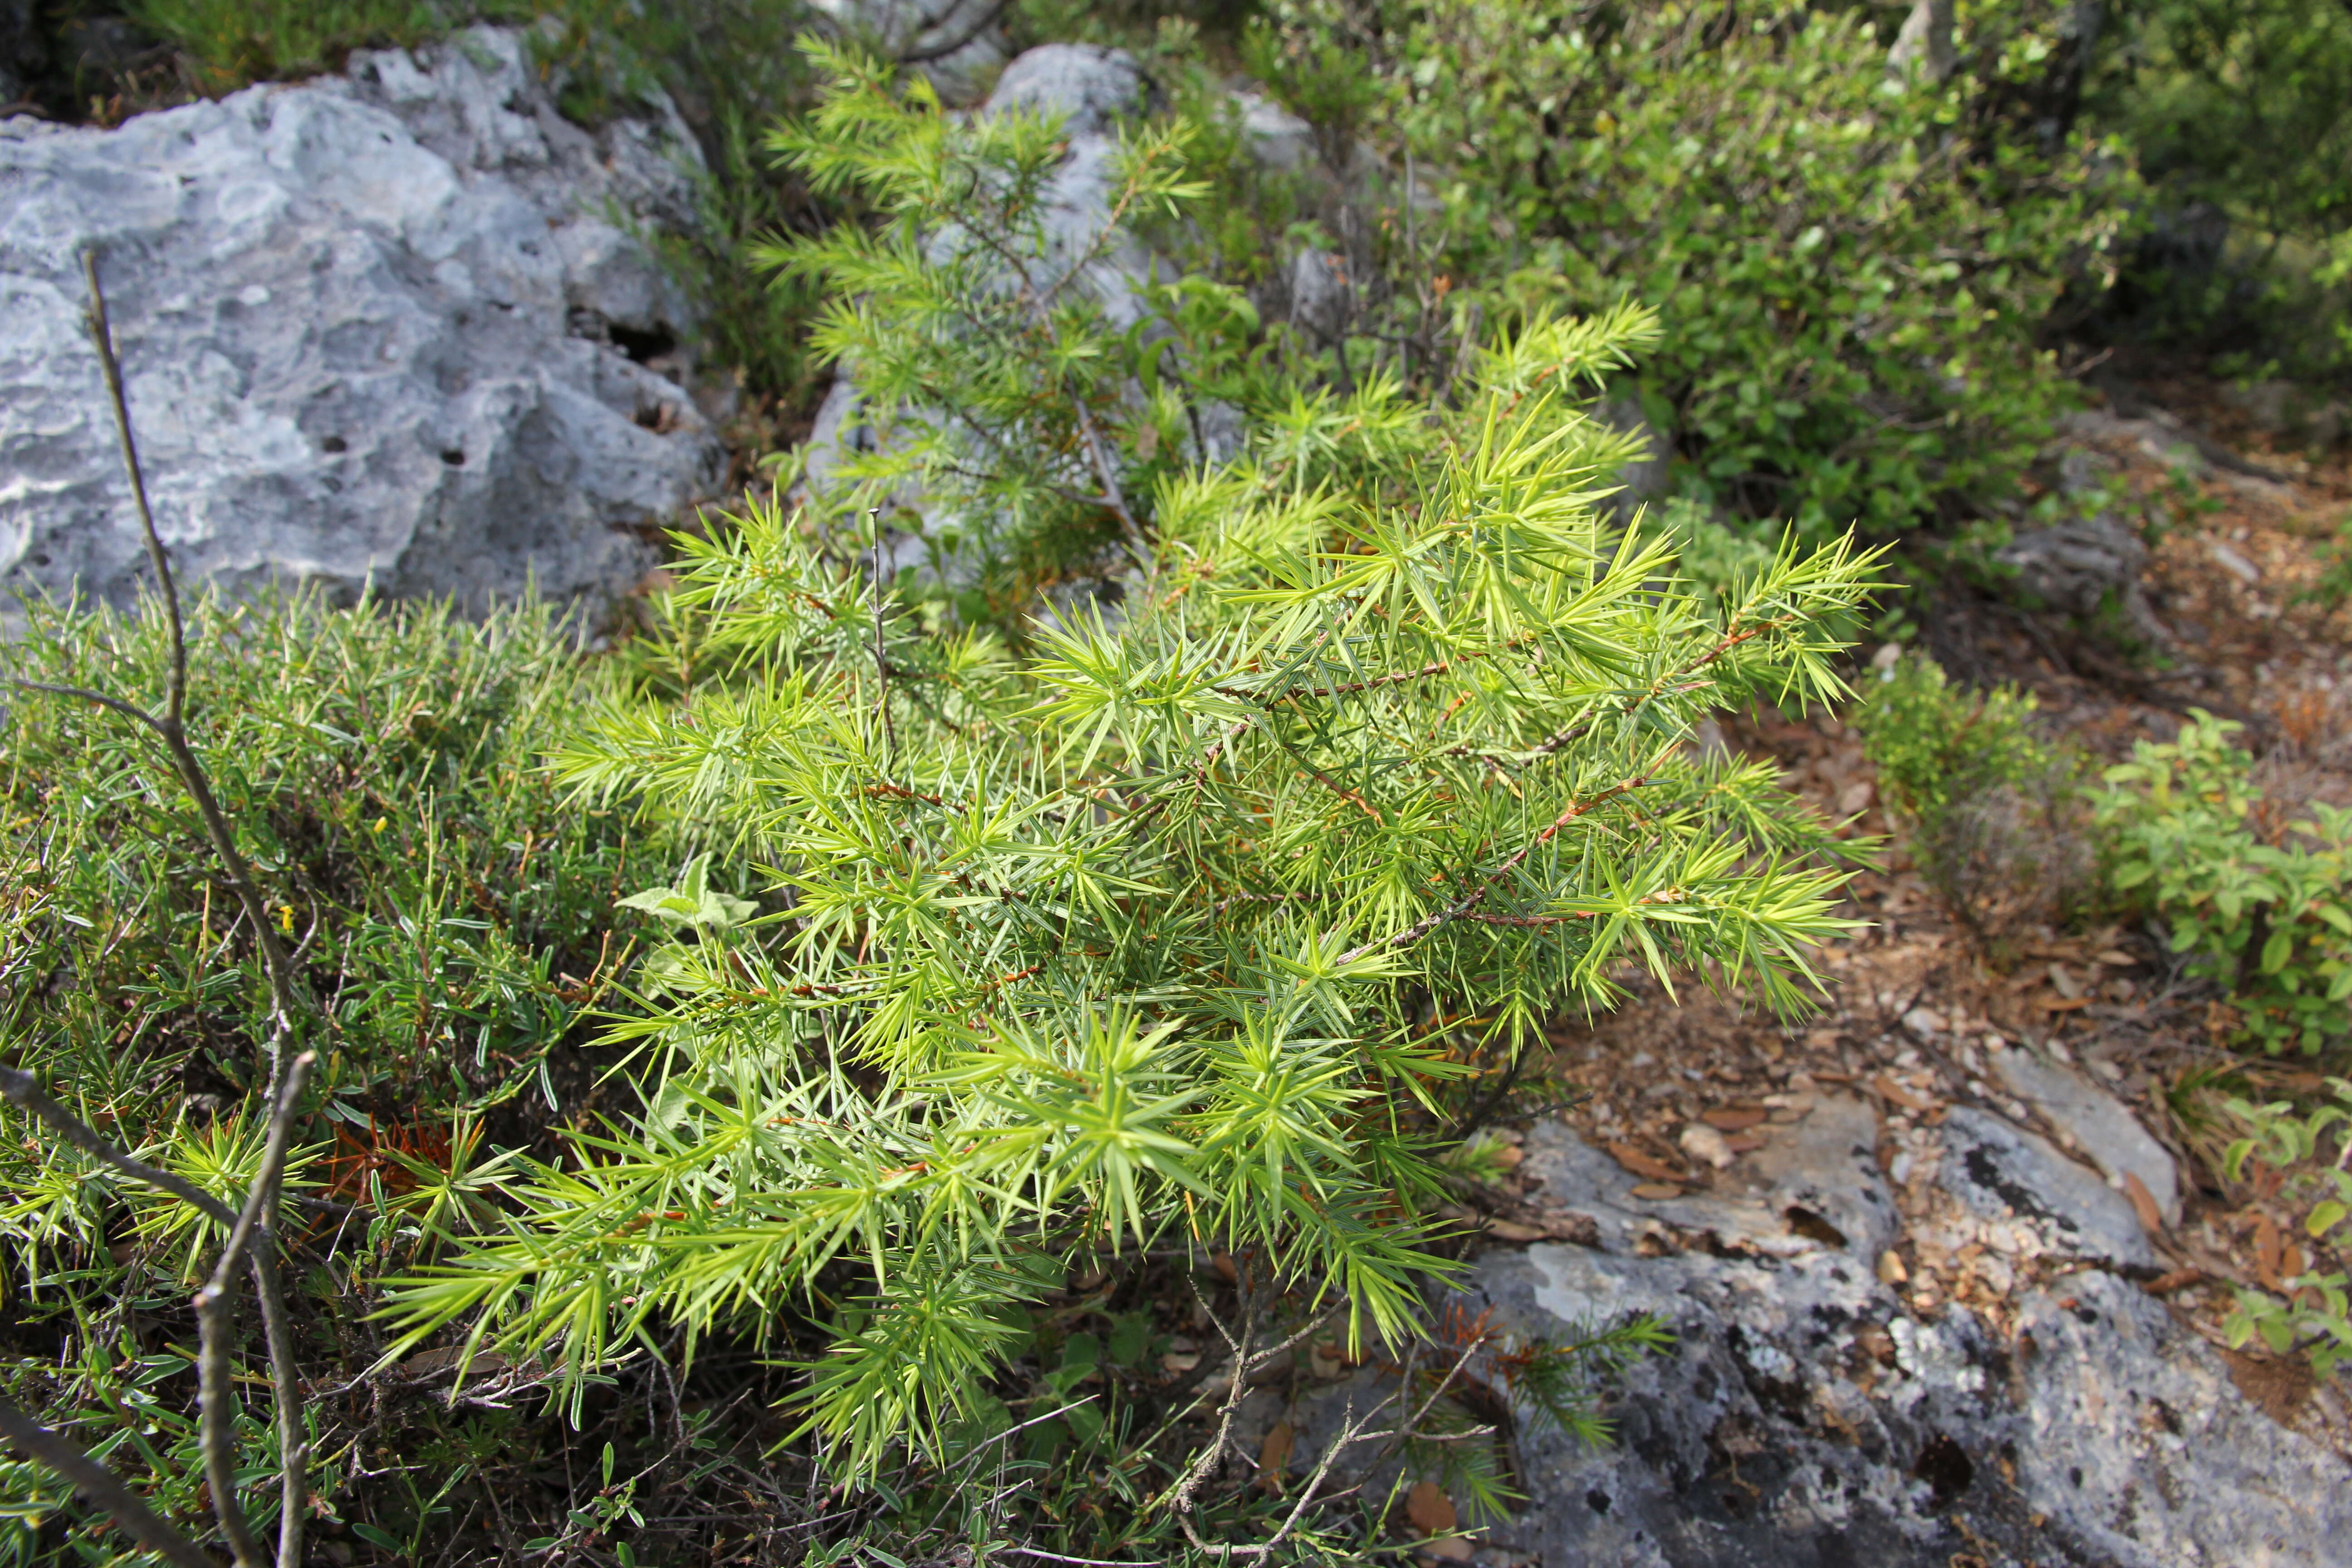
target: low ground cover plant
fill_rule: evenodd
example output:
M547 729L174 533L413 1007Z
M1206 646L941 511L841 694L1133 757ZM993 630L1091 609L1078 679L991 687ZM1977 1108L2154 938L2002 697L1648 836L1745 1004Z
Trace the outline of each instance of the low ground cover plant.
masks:
M583 690L579 637L545 605L511 608L473 626L430 607L338 609L300 595L189 605L188 724L194 746L267 901L263 918L289 959L305 1016L296 1039L319 1058L283 1177L282 1230L302 1249L283 1275L292 1351L321 1387L360 1370L373 1352L363 1323L370 1279L488 1215L488 1140L523 1147L594 1099L581 1057L626 951L599 946L613 897L671 859L623 821L567 807L537 765ZM80 696L11 689L0 763L0 1038L11 1083L45 1084L68 1112L127 1152L233 1206L265 1169L265 1079L280 1033L265 954L168 757L144 728ZM2 1396L139 1487L152 1511L199 1538L211 1531L190 1287L211 1272L226 1227L144 1180L58 1142L54 1129L12 1104L0 1112L0 1245L13 1286ZM170 683L172 627L152 600L132 614L30 605L4 664L6 676L158 710ZM23 1562L116 1560L103 1510L41 1464L7 1466L0 1554ZM349 1405L309 1403L310 1481L319 1495L379 1533L422 1505L362 1458ZM280 1448L265 1393L228 1429L247 1515L264 1531L275 1519Z
M2168 924L2173 951L2189 955L2196 971L2227 987L2238 1009L2242 1037L2273 1054L2292 1047L2312 1054L2352 1033L2352 811L2310 801L2308 817L2266 823L2250 755L2231 739L2242 726L2200 711L2172 742L2136 742L2131 761L2105 771L2107 788L2095 802L2098 819L2115 837L2114 884Z
M1865 679L1853 718L1876 769L1879 795L1905 832L1907 850L1923 876L1980 940L2000 947L2004 931L2030 920L2062 925L2088 912L2097 899L2097 868L2074 756L2035 730L2033 697L2007 685L1976 691L1953 684L1935 660L1916 652L1903 654Z
M2267 1174L2300 1215L2300 1236L2270 1234L2259 1241L2261 1288L2237 1287L2237 1305L2227 1324L2231 1342L2242 1346L2259 1337L2275 1354L2305 1353L2317 1375L2327 1376L2352 1354L2352 1318L2347 1318L2347 1274L2341 1266L2328 1268L2326 1254L2343 1257L2346 1222L2352 1215L2352 1084L2340 1078L2326 1079L2326 1094L2315 1108L2301 1110L2289 1100L2258 1104L2234 1100L2229 1109L2251 1131L2226 1152L2225 1173L2232 1182Z
M1856 716L1885 802L1909 832L1911 852L1925 877L1984 938L2021 898L2041 900L2033 912L2062 924L2106 904L2154 918L2196 975L2217 985L2236 1008L2238 1037L2268 1051L2317 1052L2352 1031L2352 815L2319 800L2292 820L2266 811L2252 757L2231 739L2242 727L2199 710L2173 742L2135 742L2131 761L2107 768L2095 784L2077 756L2032 728L2032 699L2009 687L1970 692L1952 684L1932 659L1907 654L1867 684Z

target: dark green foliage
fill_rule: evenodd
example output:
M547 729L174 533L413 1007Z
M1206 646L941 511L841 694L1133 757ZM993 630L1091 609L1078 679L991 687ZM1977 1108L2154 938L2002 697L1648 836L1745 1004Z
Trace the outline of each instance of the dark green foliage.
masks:
M2231 1181L2246 1179L2249 1160L2281 1182L2303 1213L2301 1230L2315 1247L2334 1247L2342 1258L2345 1223L2352 1216L2352 1082L2331 1077L2324 1081L2329 1095L2305 1113L2290 1101L2256 1104L2233 1099L2228 1108L2252 1133L2229 1146L2223 1167ZM2243 1345L2258 1335L2275 1354L2307 1354L2315 1373L2326 1378L2352 1356L2352 1313L2347 1313L2347 1272L2307 1258L2305 1268L2284 1268L2274 1289L2238 1285L2233 1289L2238 1301L2226 1324L2231 1344ZM2299 1242L2291 1256L2305 1257Z
M2352 353L2345 321L2352 266L2352 10L2338 0L2150 0L2118 15L2086 108L2131 149L2161 211L2155 242L2141 251L2118 305L2134 337L2214 353L2231 373L2341 377Z
M351 49L368 47L411 46L436 38L472 19L525 21L538 10L529 0L131 0L125 8L133 18L179 50L198 89L215 93L234 90L257 80L291 79L338 68Z
M1533 6L1459 0L1431 5L1343 5L1292 0L1277 5L1255 55L1301 112L1351 118L1396 159L1411 152L1437 209L1418 216L1420 257L1404 259L1475 292L1491 319L1538 306L1586 311L1633 298L1658 310L1664 335L1639 377L1643 401L1675 444L1677 485L1756 516L1790 520L1813 539L1855 523L1881 532L1967 512L2008 489L2071 395L2035 341L2040 322L2072 279L2103 275L2117 224L2118 173L2096 174L2085 148L2015 133L1997 110L2011 93L2004 62L2050 28L2007 7L1981 16L1962 70L1946 84L1887 74L1882 42L1853 19L1793 5ZM1392 201L1381 231L1393 247L1406 223ZM1364 76L1378 87L1377 113L1360 103Z

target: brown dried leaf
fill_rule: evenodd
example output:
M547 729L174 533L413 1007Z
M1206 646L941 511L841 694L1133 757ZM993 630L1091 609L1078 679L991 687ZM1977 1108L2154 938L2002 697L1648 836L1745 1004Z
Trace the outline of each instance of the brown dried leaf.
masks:
M2267 1215L2256 1216L2254 1243L2257 1278L2264 1287L2274 1291L2284 1289L2281 1275L2282 1249L2281 1237L2275 1225Z
M1623 1168L1632 1173L1657 1182L1673 1182L1681 1180L1682 1172L1631 1145L1614 1142L1606 1146L1607 1152Z
M1925 1110L1932 1103L1899 1085L1887 1075L1881 1074L1871 1079L1871 1088L1882 1097L1896 1106L1912 1110Z
M1454 1505L1448 1495L1433 1482L1421 1481L1413 1487L1408 1496L1406 1507L1407 1518L1423 1537L1452 1533L1457 1529L1458 1518Z
M2136 1173L2125 1172L2123 1178L2124 1189L2146 1231L2152 1237L2161 1237L2164 1232L2164 1223L2160 1209L2149 1190Z
M1283 1472L1287 1464L1294 1446L1295 1433L1288 1421L1277 1421L1268 1431L1261 1446L1259 1484L1269 1493L1279 1494L1282 1489Z

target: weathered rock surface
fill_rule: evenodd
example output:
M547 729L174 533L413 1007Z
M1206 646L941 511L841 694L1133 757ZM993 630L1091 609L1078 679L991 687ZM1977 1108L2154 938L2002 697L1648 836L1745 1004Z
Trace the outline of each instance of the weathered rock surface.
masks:
M2038 1136L1989 1112L1964 1107L1953 1110L1943 1126L1944 1152L1938 1174L1944 1188L1982 1221L2022 1219L2038 1226L2053 1249L2108 1265L2155 1270L2157 1257L2129 1200Z
M2018 587L2044 605L2075 615L2091 615L2110 595L2119 598L2137 592L2138 580L2149 559L2147 547L2131 529L2109 513L2022 532L1995 554L1999 562L2016 570Z
M319 583L337 596L452 595L472 607L535 584L551 596L624 591L656 561L655 531L715 484L724 454L685 384L692 309L628 229L690 224L696 146L673 112L587 131L562 119L520 32L479 27L426 49L354 54L346 74L141 116L117 130L61 129L19 118L0 125L0 591L124 600L145 569L94 352L81 330L80 253L98 247L159 523L182 574L236 588L270 578Z
M2178 1226L2181 1215L2176 1162L2118 1100L2075 1071L2026 1049L2011 1047L1988 1051L1989 1063L2002 1083L2074 1143L2107 1177L2111 1184L2120 1186L2127 1175L2139 1179L2168 1225Z
M812 8L830 18L840 31L923 74L949 102L968 101L1008 57L1003 6L995 0L810 0Z
M1545 1201L1593 1215L1592 1246L1540 1245L1486 1254L1466 1283L1465 1306L1497 1328L1559 1338L1628 1312L1654 1312L1673 1329L1675 1347L1637 1363L1611 1407L1618 1441L1596 1450L1521 1416L1513 1458L1529 1500L1514 1519L1485 1528L1474 1561L1562 1568L1776 1568L1790 1565L2171 1568L2182 1564L2315 1564L2336 1562L2352 1532L2352 1474L2338 1456L2266 1417L2237 1391L2218 1354L2130 1278L2152 1258L2129 1205L2093 1173L1998 1117L1961 1106L1914 1142L1904 1207L1879 1170L1877 1117L1861 1100L1832 1097L1734 1168L1715 1190L1662 1201L1634 1196L1637 1179L1555 1121L1528 1132L1517 1174L1538 1179ZM1928 1309L1880 1279L1882 1247L1955 1242L1958 1227L2011 1262L2040 1261L1998 1320L1948 1302ZM1272 1394L1252 1395L1262 1419L1293 1422L1295 1468L1310 1466L1352 1400L1360 1411L1380 1383L1370 1372L1310 1391L1284 1411ZM1911 1211L1947 1217L1904 1228Z

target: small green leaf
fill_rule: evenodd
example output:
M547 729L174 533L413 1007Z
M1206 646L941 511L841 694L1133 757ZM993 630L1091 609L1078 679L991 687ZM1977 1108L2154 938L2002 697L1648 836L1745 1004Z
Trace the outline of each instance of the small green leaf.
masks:
M2305 1221L2306 1233L2315 1238L2322 1237L2352 1212L2352 1207L2335 1200L2327 1200L2315 1207Z

